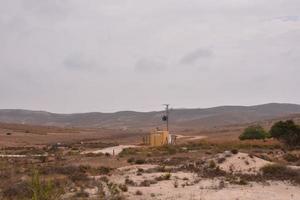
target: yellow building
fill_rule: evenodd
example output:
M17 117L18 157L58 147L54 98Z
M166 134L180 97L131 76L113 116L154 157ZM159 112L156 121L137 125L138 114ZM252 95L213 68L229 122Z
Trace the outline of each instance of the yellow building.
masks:
M147 137L146 135L143 139L143 141L145 145L156 146L160 146L165 145L170 143L170 138L169 131L153 131L155 132L151 132Z

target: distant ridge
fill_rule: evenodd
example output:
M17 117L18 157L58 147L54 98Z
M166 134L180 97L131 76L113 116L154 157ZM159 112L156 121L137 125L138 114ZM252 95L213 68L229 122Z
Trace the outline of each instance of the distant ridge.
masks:
M146 112L123 111L112 113L102 113L98 112L67 114L59 114L42 111L37 111L14 109L0 109L0 122L5 123L13 123L54 126L71 127L96 127L103 128L122 129L126 128L131 129L136 129L151 128L159 126L161 122L160 118L162 114L162 111ZM175 109L171 111L170 120L173 127L184 128L198 128L220 126L246 123L277 118L294 114L300 114L300 105L294 104L271 103L269 104L251 106L222 106L210 108L199 109Z

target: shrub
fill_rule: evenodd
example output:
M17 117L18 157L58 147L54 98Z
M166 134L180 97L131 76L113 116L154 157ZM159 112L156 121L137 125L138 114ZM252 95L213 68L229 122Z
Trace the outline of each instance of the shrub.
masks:
M138 151L138 149L136 148L126 148L122 150L123 151L119 153L119 157L122 157L128 155L136 155Z
M178 188L178 181L176 179L173 184L174 186L174 188Z
M286 161L291 162L297 162L299 159L300 158L295 155L290 153L288 153L283 156L283 157Z
M8 199L17 199L14 197L23 197L30 198L32 196L32 192L28 186L29 185L25 182L20 182L16 184L13 184L9 185L9 187L3 190L3 196Z
M294 121L290 120L286 120L288 121L281 121L274 124L271 128L270 133L272 137L281 141L285 143L286 145L291 146L299 146L300 144L300 127L295 124Z
M240 140L255 139L264 139L269 137L269 135L261 126L257 125L255 126L251 126L247 127L244 131L239 137Z
M132 180L127 178L125 180L125 184L128 185L134 186L135 184L136 183Z
M289 180L293 181L297 183L300 183L300 171L295 169L292 169L283 165L275 164L270 164L265 166L260 169L265 177L272 179L279 180Z
M131 157L127 159L128 164L129 163L133 163L135 160L135 158Z
M208 167L211 168L215 168L216 166L216 164L212 159L209 163Z
M231 152L233 154L237 154L238 152L238 150L236 149L232 149Z
M224 163L223 162L227 159L223 157L219 158L218 157L217 163L218 161L218 164Z
M135 164L144 164L145 163L145 159L137 159L136 161L135 159Z
M89 179L87 175L85 173L81 172L76 172L69 176L70 178L73 182L82 181L87 181Z
M152 183L148 180L143 180L140 184L140 186L145 187L149 187L151 184Z
M100 167L96 170L100 173L98 174L105 175L109 174L112 170L112 168L102 166Z
M128 191L128 189L127 185L123 184L120 184L119 187L121 191L126 192Z
M82 198L86 198L90 196L89 195L88 193L84 191L79 191L81 192L77 192L75 196L78 197Z
M138 190L134 193L137 195L142 195L143 193L139 190Z
M167 173L165 174L155 178L156 181L170 180L171 176L171 174L169 173Z
M40 178L39 173L36 171L35 170L32 176L32 180L30 184L30 187L32 191L32 200L54 200L59 199L60 195L61 197L61 192L57 189L51 181L45 182L46 181L41 181Z

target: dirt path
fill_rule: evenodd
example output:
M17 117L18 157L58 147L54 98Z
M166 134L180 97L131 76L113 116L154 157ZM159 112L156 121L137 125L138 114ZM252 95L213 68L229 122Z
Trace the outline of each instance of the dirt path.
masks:
M122 152L123 149L128 148L136 148L139 146L133 145L117 145L119 146L115 146L102 149L99 150L89 151L82 152L82 154L92 153L96 154L101 153L105 154L107 153L113 155L117 155L121 152Z
M177 139L181 139L190 141L193 140L200 140L208 137L206 136L194 136L180 135L176 135L177 137Z

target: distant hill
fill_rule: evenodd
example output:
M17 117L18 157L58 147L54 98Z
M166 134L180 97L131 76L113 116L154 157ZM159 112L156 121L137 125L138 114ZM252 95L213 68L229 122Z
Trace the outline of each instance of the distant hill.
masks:
M32 124L37 125L57 126L68 127L89 127L121 129L145 129L157 127L162 125L161 118L163 112L144 112L124 111L112 113L102 113L96 112L90 113L68 114L58 114L41 111L20 110L8 109L0 109L0 122L7 123ZM300 114L300 105L294 104L286 104L270 103L272 104L267 104L252 106L224 106L201 109L175 109L170 111L170 122L173 128L205 128L248 123L265 120L273 119L295 114Z

